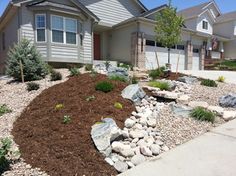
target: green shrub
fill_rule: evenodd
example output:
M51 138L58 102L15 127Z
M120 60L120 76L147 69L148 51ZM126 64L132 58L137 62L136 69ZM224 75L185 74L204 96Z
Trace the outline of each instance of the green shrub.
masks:
M160 67L159 69L151 70L149 72L149 78L150 76L153 80L158 78L159 77L163 76L164 74L165 67Z
M219 76L217 80L219 82L220 82L224 83L226 78L223 76Z
M34 90L38 90L40 87L40 85L38 83L30 82L28 83L27 84L27 91L29 91L29 92Z
M71 121L71 117L66 115L63 117L63 124L69 124Z
M194 108L191 113L190 115L194 118L201 121L205 121L212 122L212 124L215 120L215 114L210 111L207 110L201 107L196 107L198 108Z
M70 76L78 76L80 73L79 69L75 67L69 69L70 73Z
M170 90L171 89L169 83L168 82L160 81L151 81L153 82L149 82L148 85L152 87L159 88L161 90Z
M45 77L48 73L47 65L42 59L40 53L39 53L34 45L32 45L30 41L26 39L23 39L19 44L15 45L14 46L8 53L7 65L7 69L6 71L7 75L11 76L17 81L22 81L21 74L21 69L20 62L22 63L24 78L25 81L30 81L39 80Z
M85 70L88 71L92 71L93 69L93 65L91 64L86 64L85 66Z
M114 104L114 107L117 109L123 109L123 105L121 103L117 102Z
M138 80L134 75L131 79L131 84L138 84Z
M133 70L133 66L129 64L123 63L118 63L118 67L125 68L128 70Z
M113 75L108 78L111 80L116 81L127 82L127 78L123 76Z
M54 81L62 80L62 76L60 72L53 70L52 69L51 75L51 79L49 80Z
M95 100L95 96L88 96L86 99L87 103L88 102Z
M210 87L217 87L217 85L215 81L213 80L208 79L204 79L201 81L201 85L207 86Z
M0 176L9 166L10 162L7 158L8 153L9 154L12 143L10 139L8 138L3 139L1 141L0 156Z
M4 114L12 112L7 106L7 105L4 104L0 106L0 116L4 115Z
M104 81L97 83L95 87L95 88L97 91L101 91L105 93L107 93L113 90L114 89L114 85L110 82Z

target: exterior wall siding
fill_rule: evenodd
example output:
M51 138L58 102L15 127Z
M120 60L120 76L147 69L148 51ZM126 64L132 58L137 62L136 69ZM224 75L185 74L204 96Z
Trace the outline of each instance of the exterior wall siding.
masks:
M234 37L234 22L232 21L228 21L230 22L215 24L214 27L214 33L216 34L230 38Z
M34 15L32 11L28 10L26 6L24 5L22 5L21 10L21 32L20 39L25 38L26 38L32 41L33 43L34 41Z
M208 14L204 13L203 15L198 18L197 23L197 31L199 31L204 33L211 34L212 36L213 32L213 25L212 21L209 16ZM202 28L202 23L203 21L207 21L208 23L208 28L207 30Z
M91 11L100 18L102 23L105 23L110 25L114 25L133 17L138 15L141 14L142 10L133 0L101 0L97 1L91 0L78 0L82 3Z

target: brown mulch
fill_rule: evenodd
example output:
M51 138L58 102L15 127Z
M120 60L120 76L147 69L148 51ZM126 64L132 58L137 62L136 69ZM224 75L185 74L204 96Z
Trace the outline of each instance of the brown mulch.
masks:
M123 127L125 119L129 117L134 108L133 104L129 101L121 98L121 91L127 86L126 83L112 81L116 88L112 92L106 93L95 91L95 84L99 81L108 79L103 75L99 75L92 77L88 74L84 74L79 76L71 78L64 83L52 87L44 91L35 99L31 103L24 111L14 124L13 134L15 141L19 146L22 157L30 164L34 167L40 168L52 176L108 176L117 174L114 168L109 165L104 161L104 157L96 150L90 135L91 126L105 117L111 117L117 122L118 126ZM62 123L64 115L69 115L72 121L67 125ZM113 107L115 102L119 102L123 104L123 109L119 110ZM60 103L64 105L64 108L56 111L55 106ZM96 99L87 103L86 98L93 95Z

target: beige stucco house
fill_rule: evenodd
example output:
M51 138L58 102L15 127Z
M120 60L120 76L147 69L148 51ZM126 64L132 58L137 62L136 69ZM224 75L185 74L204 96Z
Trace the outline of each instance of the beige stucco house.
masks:
M155 35L154 31L155 21L155 14L168 6L165 5L149 10L138 0L12 0L8 6L0 19L0 73L5 72L5 65L8 49L23 38L29 38L35 45L45 61L51 63L92 63L96 60L101 60L105 59L124 62L131 63L142 68L152 69L157 67L156 56L157 55L162 66L167 62L167 49L155 42ZM234 39L236 32L235 23L236 25L236 15L222 15L214 1L211 1L179 12L185 19L185 26L182 31L182 41L171 49L171 58L172 68L176 70L176 64L179 59L179 69L203 69L204 63L204 59L236 58L234 48L236 44ZM228 16L231 17L229 21Z

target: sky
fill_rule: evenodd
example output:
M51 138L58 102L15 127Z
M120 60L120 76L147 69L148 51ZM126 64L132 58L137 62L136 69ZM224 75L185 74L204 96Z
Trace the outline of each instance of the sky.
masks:
M178 11L179 10L203 3L209 1L207 0L172 0L172 2L173 6L177 7ZM232 11L236 11L236 5L235 0L215 0L219 7L222 13L226 13ZM149 9L151 9L164 4L169 2L167 1L169 0L141 0L145 6ZM1 16L3 12L9 1L10 0L0 0L0 14Z

